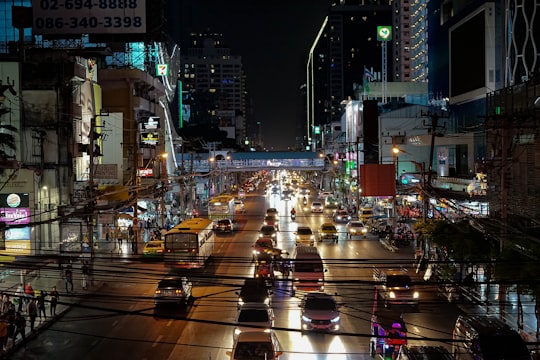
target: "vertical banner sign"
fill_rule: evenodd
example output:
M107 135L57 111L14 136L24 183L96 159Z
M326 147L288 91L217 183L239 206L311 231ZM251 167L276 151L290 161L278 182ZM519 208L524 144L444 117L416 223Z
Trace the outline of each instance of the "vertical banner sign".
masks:
M178 105L179 113L179 128L181 129L183 126L183 84L179 79L177 87L179 103Z

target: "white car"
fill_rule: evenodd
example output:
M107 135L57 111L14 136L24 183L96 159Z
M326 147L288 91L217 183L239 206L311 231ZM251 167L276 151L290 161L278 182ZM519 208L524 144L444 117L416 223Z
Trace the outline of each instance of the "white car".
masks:
M355 236L365 237L368 232L368 228L363 222L359 221L351 221L347 224L346 228L347 236L349 239Z
M312 202L311 207L311 212L314 213L322 213L323 211L323 204L320 202Z
M245 331L241 333L235 341L233 345L232 351L227 351L226 354L229 355L231 360L249 360L258 359L275 360L279 359L282 354L278 340L274 332Z
M315 240L315 236L312 231L310 227L306 226L298 226L297 231L293 234L295 234L295 241L296 245L301 245L314 246Z
M271 330L274 324L274 316L272 308L268 305L263 303L244 303L240 308L237 314L233 335L233 339L236 339L242 332L249 331L259 331L263 332Z
M333 193L332 192L324 191L322 192L320 192L319 196L320 198L325 199L328 197L332 197L333 195Z
M244 213L245 211L245 206L243 201L241 200L235 200L235 211L237 214L240 213Z

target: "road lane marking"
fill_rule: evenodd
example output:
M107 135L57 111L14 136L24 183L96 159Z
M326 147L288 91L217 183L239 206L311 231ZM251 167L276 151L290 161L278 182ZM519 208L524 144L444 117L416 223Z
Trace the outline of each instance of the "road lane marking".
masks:
M173 320L172 319L168 321L166 325L166 327L168 327L172 325L173 324Z
M159 335L155 341L152 345L153 348L157 346L158 346L161 341L161 340L163 337L163 335Z
M119 321L117 320L115 320L112 325L112 327L116 327L114 326L118 325Z

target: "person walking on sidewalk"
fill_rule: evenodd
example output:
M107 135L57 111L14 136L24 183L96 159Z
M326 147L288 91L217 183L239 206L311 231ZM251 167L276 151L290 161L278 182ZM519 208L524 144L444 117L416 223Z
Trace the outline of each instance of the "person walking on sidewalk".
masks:
M34 298L30 298L30 300L27 306L27 313L29 317L30 323L30 328L33 333L34 329L35 321L38 315L38 309Z
M17 311L20 312L22 311L25 294L24 288L22 283L20 283L17 288L15 294L18 298L18 307Z
M2 350L6 352L6 347L8 335L8 323L7 316L3 313L0 317L0 345Z
M45 291L41 290L37 296L36 295L36 300L38 311L38 315L41 321L43 314L44 319L46 320L47 316L46 318L45 299L46 295L47 295Z
M89 267L87 261L83 261L82 270L82 287L84 291L87 288L88 284L88 279Z
M52 290L49 294L50 298L50 313L51 317L56 315L56 308L59 298L59 294L56 288L56 286L54 286L53 285Z
M73 292L74 287L73 282L73 274L72 270L71 265L68 265L65 270L64 273L64 278L66 291L67 293L72 292Z
M18 334L21 334L23 347L26 347L26 334L25 336L26 321L23 315L19 312L17 312L15 316L14 322L15 328L12 339L13 339L13 345L15 342Z

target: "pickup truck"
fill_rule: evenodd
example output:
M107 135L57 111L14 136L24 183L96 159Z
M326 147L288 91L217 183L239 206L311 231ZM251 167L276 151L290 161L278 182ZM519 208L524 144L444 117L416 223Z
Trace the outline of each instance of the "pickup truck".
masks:
M378 299L383 301L386 308L396 304L407 305L412 305L417 307L420 299L420 294L417 290L413 281L405 269L394 270L394 269L383 270L373 267L373 277L376 283L376 287Z

